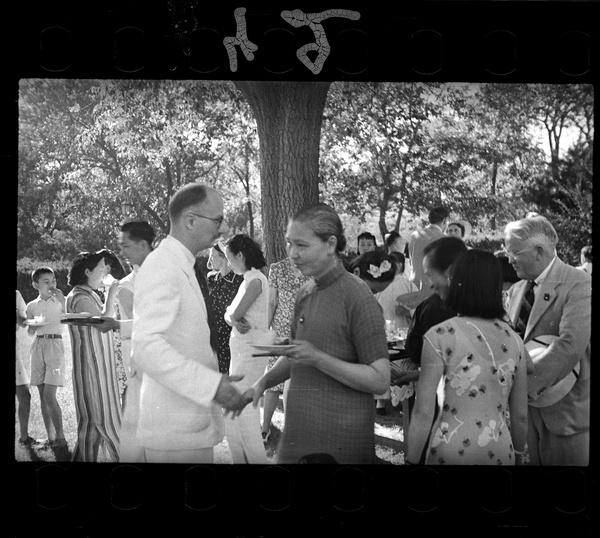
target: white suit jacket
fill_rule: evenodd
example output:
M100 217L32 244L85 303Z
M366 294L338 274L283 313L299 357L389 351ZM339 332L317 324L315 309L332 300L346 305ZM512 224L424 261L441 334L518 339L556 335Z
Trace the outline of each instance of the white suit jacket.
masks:
M423 257L423 251L426 245L444 236L443 232L438 225L430 224L424 228L414 231L409 238L409 255L412 265L412 272L411 279L419 290L426 286L426 279L422 265Z
M588 430L590 417L590 349L591 327L591 277L586 273L568 265L557 258L537 291L524 336L525 343L537 336L546 335L558 336L543 353L534 359L533 372L527 377L529 399L537 399L542 392L567 375L580 361L580 371L576 383L566 396L551 406L538 408L547 427L554 435L570 435ZM508 314L514 325L517 319L527 284L524 279L513 285L508 292L509 300Z
M222 409L213 400L222 376L218 371L217 357L211 348L206 306L193 268L194 258L191 252L172 236L167 236L155 250L148 255L136 276L132 338L132 359L134 366L143 372L140 399L140 410L137 439L145 447L157 450L167 450L209 448L223 440L224 432Z

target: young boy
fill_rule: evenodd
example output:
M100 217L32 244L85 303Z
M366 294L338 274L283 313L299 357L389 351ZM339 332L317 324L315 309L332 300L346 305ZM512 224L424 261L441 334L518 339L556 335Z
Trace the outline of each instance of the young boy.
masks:
M40 267L32 272L32 285L39 293L39 297L27 304L28 331L34 338L31 348L31 374L30 385L38 387L42 415L48 435L48 445L53 448L66 448L67 444L64 435L61 410L56 397L56 388L64 386L65 376L65 364L64 349L62 338L63 327L60 322L61 315L65 313L65 298L62 292L56 288L57 281L53 270L49 267Z
M26 311L26 304L20 292L16 289L16 344L15 349L16 363L15 367L16 381L16 393L18 404L17 413L20 431L19 445L26 447L30 447L37 445L37 441L30 436L28 431L30 415L30 401L31 399L29 387L30 377L30 362L28 341L29 339L22 327L27 327L26 322L27 318Z

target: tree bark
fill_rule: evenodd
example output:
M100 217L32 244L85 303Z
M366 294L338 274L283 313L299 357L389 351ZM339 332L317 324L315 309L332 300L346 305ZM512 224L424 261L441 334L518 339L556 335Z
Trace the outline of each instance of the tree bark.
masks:
M289 218L298 210L306 205L319 201L319 146L323 112L330 82L282 82L260 81L235 81L236 86L249 103L257 123L260 153L261 200L263 231L263 250L268 264L285 258L285 232Z
M497 187L498 163L494 161L492 170L491 179L491 195L495 198ZM494 210L491 219L490 225L492 230L495 231L497 227L496 216L496 210Z

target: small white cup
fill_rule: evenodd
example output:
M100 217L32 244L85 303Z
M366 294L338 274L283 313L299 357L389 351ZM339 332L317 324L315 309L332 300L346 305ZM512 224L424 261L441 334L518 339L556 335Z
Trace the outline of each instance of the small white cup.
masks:
M116 280L110 273L103 278L101 282L104 286L109 287L113 284Z

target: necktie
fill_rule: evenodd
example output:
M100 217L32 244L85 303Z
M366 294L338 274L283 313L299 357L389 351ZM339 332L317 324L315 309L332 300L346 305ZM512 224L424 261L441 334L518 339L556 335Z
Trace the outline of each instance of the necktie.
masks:
M535 298L534 289L536 283L533 281L529 281L527 287L526 291L524 295L516 325L516 329L519 334L523 339L525 333L530 313L534 303Z
M216 325L216 321L214 312L209 294L208 286L205 278L199 267L196 264L194 267L197 279L205 301L207 312L208 323L210 331L210 341L212 349L216 352L218 348L218 329Z

